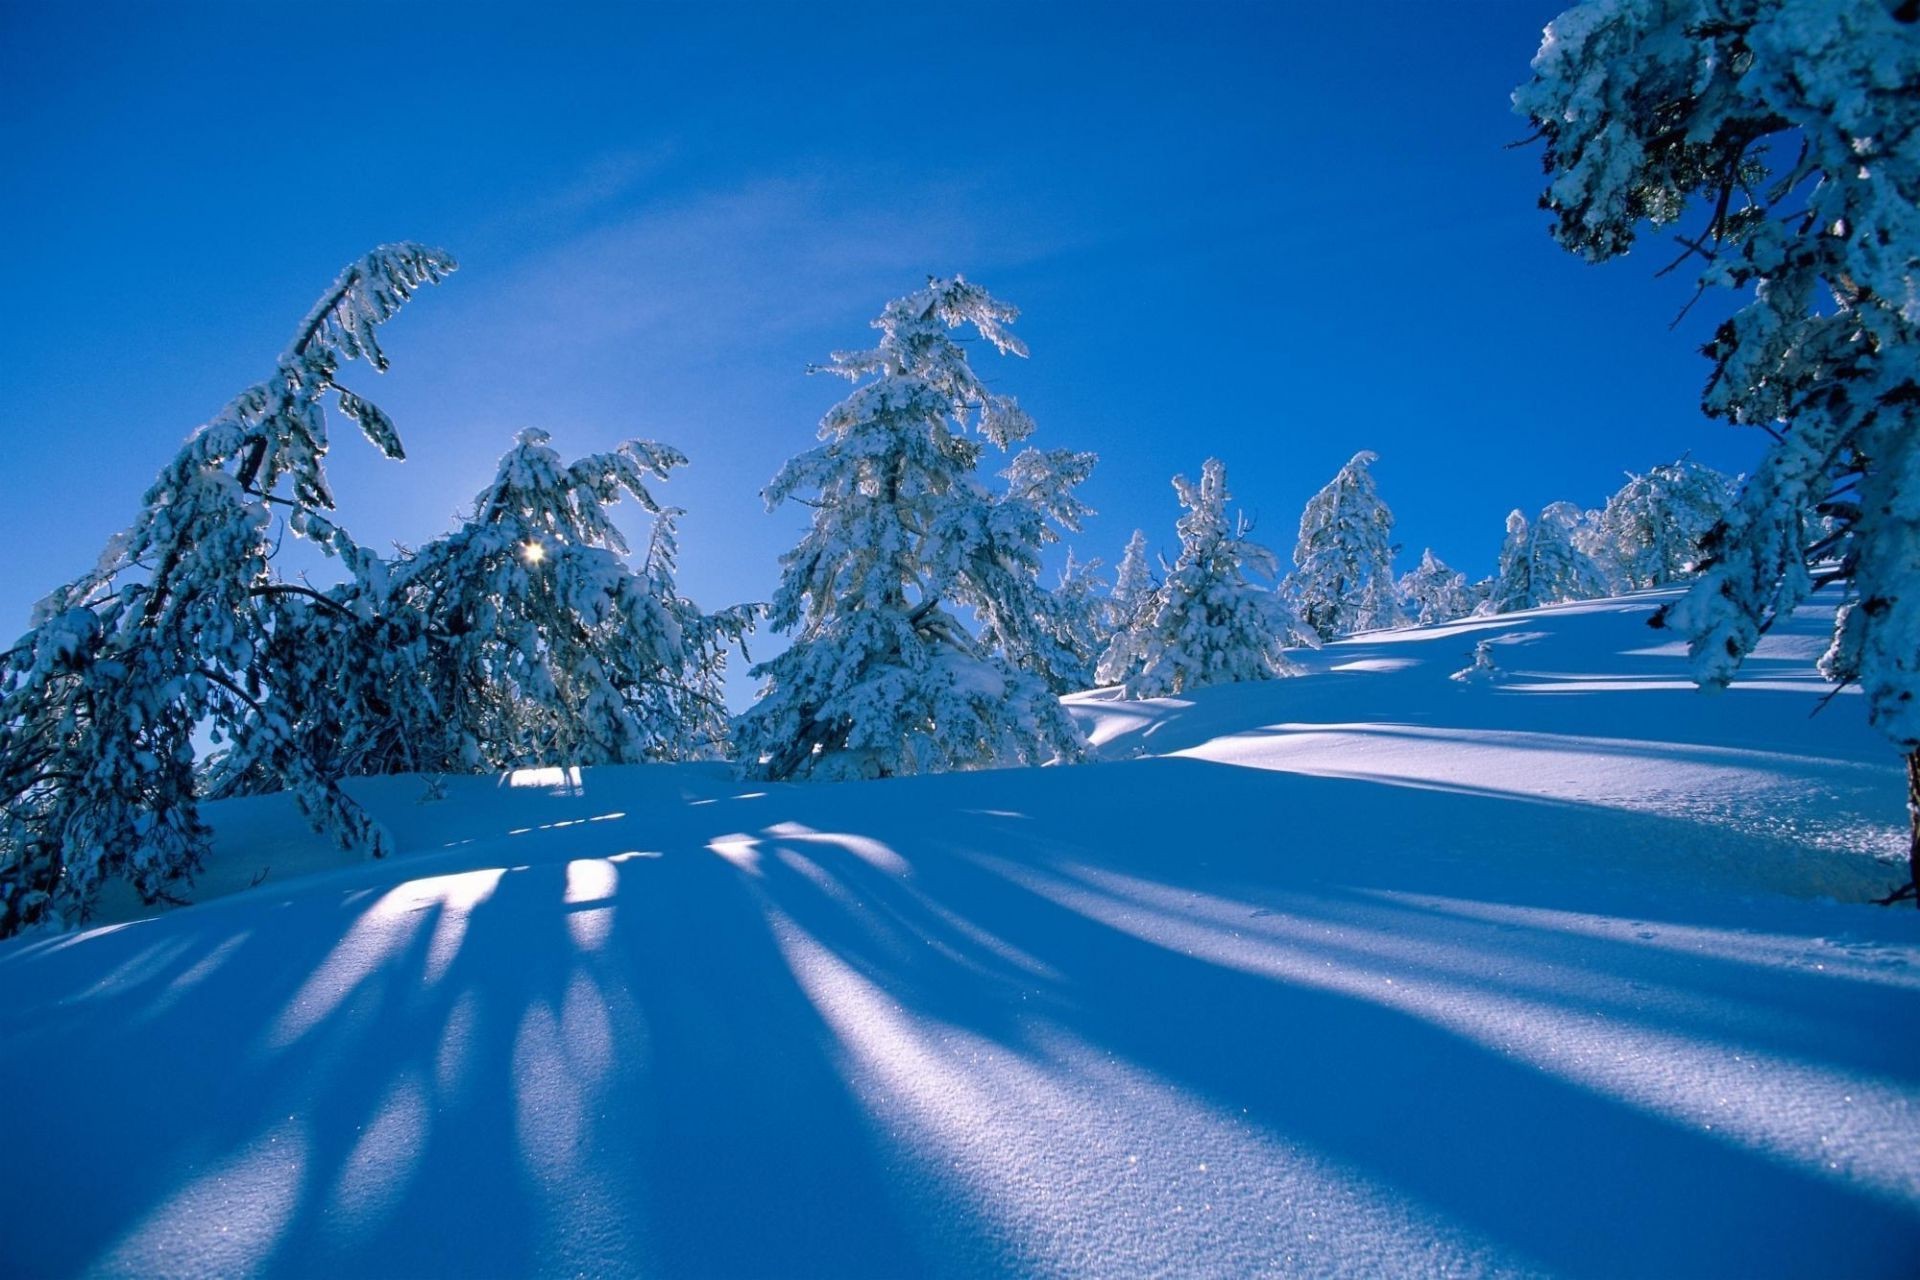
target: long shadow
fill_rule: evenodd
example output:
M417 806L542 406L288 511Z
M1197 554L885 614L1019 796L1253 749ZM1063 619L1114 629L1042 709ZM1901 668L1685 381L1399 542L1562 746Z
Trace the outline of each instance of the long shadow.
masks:
M273 1274L976 1274L1036 1267L979 1188L878 1101L849 1036L795 972L790 929L888 997L898 1018L988 1043L1031 1074L1089 1091L1088 1057L1120 1063L1156 1095L1191 1097L1274 1143L1301 1148L1511 1256L1576 1275L1645 1272L1656 1240L1659 1269L1688 1274L1897 1274L1920 1241L1919 1196L1847 1180L1665 1115L1490 1037L1355 985L1406 975L1474 1008L1508 1003L1755 1055L1839 1078L1875 1078L1920 1097L1920 998L1912 989L1554 929L1542 911L1625 910L1623 887L1536 866L1566 823L1594 823L1601 838L1653 847L1700 836L1691 824L1644 814L1431 792L1407 809L1364 784L1165 760L1082 769L912 781L861 790L787 788L582 826L600 807L569 802L558 820L379 873L376 884L184 912L79 942L0 952L0 1095L20 1100L0 1174L0 1272L35 1276L166 1269ZM1632 909L1679 927L1738 928L1741 908L1679 893ZM1519 926L1468 920L1413 901L1423 892L1535 911ZM1008 1106L1019 1103L991 1058L947 1066ZM757 848L750 868L708 850L734 833ZM836 834L880 842L890 859L871 860ZM1151 1109L1119 1094L1116 1124ZM1066 1162L1063 1133L1030 1138ZM1750 857L1787 851L1742 835ZM1236 931L1219 904L1249 908Z
M1372 1176L1472 1229L1572 1274L1615 1274L1645 1266L1639 1236L1660 1240L1662 1267L1684 1274L1896 1273L1920 1238L1920 1214L1913 1197L1888 1199L1555 1075L1402 1010L1296 982L1251 975L1120 930L983 868L963 844L941 848L913 830L875 821L860 833L915 852L911 882L809 845L808 855L845 885L846 894L826 894L805 877L776 881L775 897L798 924L927 1022L966 1029L1034 1059L1046 1057L1041 1022L1148 1071ZM1877 1052L1856 1038L1834 1066L1893 1074L1908 1091L1920 1085L1910 1030ZM1040 960L1057 977L1008 972L998 952L971 943L928 899L961 910L974 928ZM1099 831L1071 836L1093 848L1060 849L1058 831L1009 838L1033 865L1101 859ZM1885 1027L1913 1027L1920 997L1902 992L1857 993L1852 1010ZM1227 810L1254 791L1216 777L1131 790L1145 797L1201 792ZM1667 967L1669 983L1710 974L1702 993L1726 999L1740 964L1711 958ZM892 920L905 936L939 940L903 966L900 947L875 943L873 921ZM1800 1027L1777 1045L1816 1063L1831 1061L1816 1032ZM966 953L969 976L1002 966L998 981L961 980L948 953ZM1833 993L1803 977L1788 1009ZM1571 963L1610 965L1606 947L1579 946ZM1475 803L1450 798L1439 815L1471 823ZM1117 816L1138 848L1144 813ZM1328 963L1351 966L1358 957L1330 947ZM865 918L849 919L846 901L861 903Z
M368 893L293 897L234 946L227 912L182 912L88 941L66 953L0 959L0 1021L23 1030L0 1045L0 1089L58 1099L16 1125L0 1173L0 1272L33 1276L163 1269L261 1274L782 1274L899 1275L927 1271L925 1246L887 1206L895 1165L846 1091L833 1039L779 957L752 892L704 848L680 845L657 859L623 862L598 898L570 904L566 862L541 860L501 872L490 893L471 905L429 900L388 911ZM603 829L571 839L583 859L612 852ZM90 992L77 975L120 971L120 985Z

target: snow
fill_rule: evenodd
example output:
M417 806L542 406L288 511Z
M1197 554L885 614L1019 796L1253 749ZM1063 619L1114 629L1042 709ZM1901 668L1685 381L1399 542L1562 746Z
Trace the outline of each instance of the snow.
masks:
M1098 758L1086 765L826 785L741 783L718 765L622 766L446 779L440 800L416 777L350 784L402 854L348 865L277 796L208 805L216 837L200 905L149 918L115 901L102 928L0 946L0 1085L15 1102L0 1180L0 1272L12 1275L955 1275L1908 1274L1920 1231L1920 913L1862 905L1897 880L1905 797L1895 755L1847 698L1808 718L1824 691L1808 656L1832 615L1803 607L1718 698L1685 687L1686 658L1643 624L1670 591L1369 636L1296 655L1302 676L1130 703L1103 692L1068 699ZM1452 682L1478 640L1496 640L1497 682Z

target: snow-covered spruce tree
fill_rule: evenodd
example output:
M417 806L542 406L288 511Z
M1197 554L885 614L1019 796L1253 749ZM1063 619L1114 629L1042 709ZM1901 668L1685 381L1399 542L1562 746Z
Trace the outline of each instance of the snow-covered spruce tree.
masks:
M677 510L658 508L644 484L685 460L671 448L639 440L565 466L539 430L523 431L459 530L389 564L371 557L347 556L353 579L324 593L277 600L275 703L289 729L273 741L244 740L217 754L207 768L206 791L217 796L276 791L290 752L337 777L407 772L452 773L557 764L584 765L718 757L724 750L727 721L719 685L727 647L752 626L750 607L705 615L675 587ZM626 543L604 509L625 494L633 496L655 517L648 552L638 571L626 564Z
M1723 474L1684 457L1675 462L1654 467L1643 475L1631 475L1592 521L1590 553L1605 575L1612 590L1620 591L1659 586L1690 576L1697 561L1702 537L1725 519L1733 503L1733 483Z
M1464 575L1449 567L1429 549L1424 550L1420 564L1400 578L1396 588L1405 615L1418 625L1431 625L1465 617L1473 611L1477 603Z
M1578 537L1585 515L1574 503L1556 502L1548 505L1532 523L1518 509L1508 515L1499 565L1489 597L1477 612L1499 614L1564 602L1602 597L1607 591L1604 577L1588 555L1579 548Z
M668 446L637 440L565 465L540 429L528 429L502 458L493 481L477 495L470 518L455 532L423 547L395 567L393 592L404 610L420 615L428 632L427 691L443 729L433 763L389 761L389 767L461 770L640 762L712 754L721 711L714 688L726 649L752 622L750 609L706 616L679 595L674 584L676 514L657 505L645 482L663 478L686 458ZM606 509L625 494L655 516L655 533L643 569L626 563L627 544Z
M1147 562L1147 545L1144 533L1136 528L1126 547L1106 603L1107 640L1095 667L1096 684L1124 683L1139 672L1146 658L1153 617L1159 606L1162 583Z
M1102 574L1102 560L1079 561L1070 547L1053 596L1052 612L1057 622L1059 643L1074 662L1071 669L1055 688L1055 692L1072 692L1092 688L1097 662L1111 639L1112 631L1107 621L1110 594Z
M937 520L933 542L947 560L935 572L959 585L945 593L968 604L980 623L980 644L999 653L1014 666L1039 676L1056 695L1088 688L1097 651L1069 595L1046 590L1039 579L1041 547L1059 539L1058 529L1079 530L1090 511L1072 492L1089 475L1097 457L1091 453L1030 448L1022 450L1001 474L1008 486L992 503L948 502Z
M1286 585L1300 619L1324 641L1358 631L1393 627L1400 622L1391 569L1393 516L1380 498L1369 469L1378 455L1361 450L1341 468L1334 478L1310 499L1302 515L1292 562L1296 567Z
M421 285L442 279L455 265L448 255L413 244L383 246L346 269L309 312L268 379L245 392L192 436L149 488L134 524L111 540L94 571L52 592L35 610L31 629L0 660L0 936L37 924L83 919L103 882L124 876L147 901L159 901L198 866L208 837L195 798L194 735L201 728L232 742L283 743L291 729L275 696L274 633L284 601L308 589L276 579L269 562L282 534L310 537L331 552L351 545L320 513L333 504L321 464L328 445L324 401L329 395L383 453L401 457L399 438L386 414L334 380L342 364L359 358L387 367L375 333ZM282 781L311 820L347 846L382 852L384 836L326 773L298 752L287 752Z
M1699 285L1748 293L1705 350L1713 364L1703 401L1707 413L1766 430L1774 440L1724 523L1708 534L1695 587L1655 621L1690 635L1697 680L1722 688L1771 624L1824 584L1842 592L1827 674L1863 686L1870 718L1907 756L1912 824L1909 896L1920 883L1920 494L1920 97L1920 9L1908 0L1594 0L1556 18L1514 103L1545 138L1552 234L1567 249L1597 261L1627 252L1643 225L1669 226L1697 207L1705 225L1680 239L1683 261L1700 259Z
M1026 354L1008 327L1017 312L957 276L890 303L874 325L882 335L875 349L836 353L826 370L860 385L822 418L819 446L788 461L765 492L770 509L791 498L814 509L810 529L782 561L784 574L771 608L772 626L797 632L789 650L754 670L765 681L759 702L735 722L735 742L745 769L769 779L878 777L1080 756L1084 742L1040 673L1021 669L994 643L1046 650L1049 631L1039 623L1038 549L1050 523L1072 523L1082 510L1069 492L1092 463L1091 456L1025 450L1009 469L1007 493L995 496L975 476L985 446L1002 449L1031 435L1033 423L1012 398L989 392L951 332L968 325L1000 353ZM971 610L992 639L971 635L953 609Z
M1147 559L1147 541L1143 531L1136 528L1126 545L1116 571L1114 582L1105 602L1105 627L1110 637L1134 627L1154 604L1160 583Z
M1198 485L1180 475L1173 482L1186 513L1178 523L1181 553L1154 597L1154 604L1129 631L1117 635L1102 660L1098 678L1102 684L1120 683L1127 698L1161 697L1213 684L1267 679L1295 672L1283 651L1291 644L1319 645L1317 633L1301 624L1280 592L1262 589L1248 579L1247 570L1272 578L1278 576L1278 561L1270 550L1249 540L1245 517L1228 520L1225 466L1217 459L1207 459Z

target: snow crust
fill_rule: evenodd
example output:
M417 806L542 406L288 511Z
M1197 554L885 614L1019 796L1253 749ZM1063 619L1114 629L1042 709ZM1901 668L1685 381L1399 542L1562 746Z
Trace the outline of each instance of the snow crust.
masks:
M718 765L627 766L449 779L439 800L415 777L353 784L402 854L347 866L277 797L209 805L216 843L198 907L0 946L0 1085L16 1100L0 1175L0 1273L12 1275L1771 1275L1908 1273L1920 1235L1920 914L1860 905L1894 881L1904 794L1893 754L1847 698L1808 719L1823 690L1806 645L1832 618L1802 609L1718 698L1685 687L1686 658L1642 625L1665 593L1348 639L1299 656L1303 676L1149 702L1070 698L1101 759L1096 764L829 785L743 784ZM1495 641L1496 679L1450 681L1479 640Z

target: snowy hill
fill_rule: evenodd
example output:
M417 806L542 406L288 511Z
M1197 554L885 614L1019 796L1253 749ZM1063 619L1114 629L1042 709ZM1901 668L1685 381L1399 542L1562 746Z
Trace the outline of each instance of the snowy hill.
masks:
M1678 646L1642 625L1659 594L1353 639L1301 657L1305 677L1149 703L1070 699L1103 759L1091 765L827 786L756 786L703 766L541 772L449 782L438 800L414 777L357 784L405 853L383 864L339 866L279 797L213 806L219 840L199 906L59 937L0 946L0 1084L13 1104L0 1180L0 1273L11 1275L1571 1274L1908 1275L1920 1244L1920 913L1860 905L1899 879L1904 795L1896 759L1846 694L1817 717L1818 610L1767 640L1743 683L1716 699L1692 690ZM1454 682L1485 639L1499 675Z

